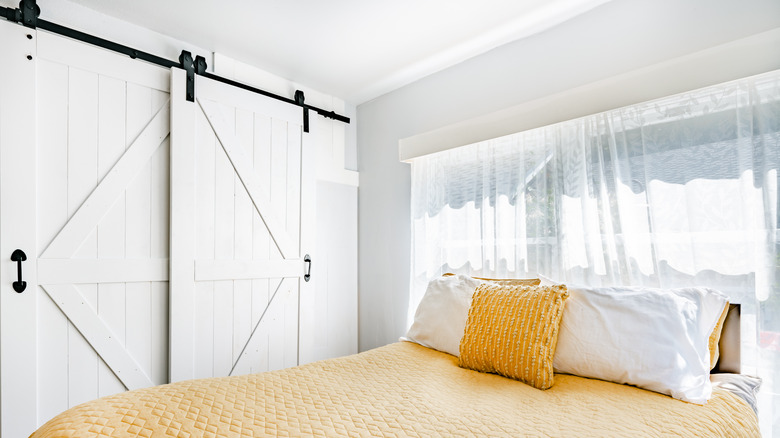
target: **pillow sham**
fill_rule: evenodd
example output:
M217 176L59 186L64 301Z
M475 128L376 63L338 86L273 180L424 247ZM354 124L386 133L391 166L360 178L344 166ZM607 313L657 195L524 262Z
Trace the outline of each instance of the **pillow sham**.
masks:
M556 282L547 277L542 275L538 275L538 277L540 282L539 284L543 286L550 286L562 284L564 283Z
M554 371L632 385L669 395L675 398L697 404L704 404L711 395L710 370L709 337L722 313L726 300L720 293L704 288L685 288L666 290L641 287L607 287L599 288L569 287L571 296L564 311L554 363Z
M414 342L458 357L460 341L463 335L471 299L475 289L484 282L503 284L522 284L531 285L540 283L538 279L501 279L475 278L464 275L447 273L441 277L432 279L429 283L426 292L416 310L414 321L405 337L401 337L400 340Z
M729 310L729 304L728 300L725 304L720 316L709 337L708 343L708 347L710 355L710 370L714 369L718 361L720 354L719 343L724 323Z
M411 341L430 348L457 356L459 355L459 346L464 330L469 309L474 291L482 282L464 275L451 275L432 279L429 283L425 293L416 310L413 323L406 335L401 340Z
M714 369L719 359L720 354L719 343L725 320L729 310L729 302L727 301L724 306L722 313L717 323L711 332L709 338L708 347L710 355L710 370ZM546 286L561 284L563 283L556 282L547 277L542 275L538 275L541 285L548 285Z
M540 389L549 389L553 384L553 361L564 304L568 296L566 286L537 286L505 285L485 283L479 286L473 296L463 337L460 343L460 357L459 366L477 371L494 373L518 380Z

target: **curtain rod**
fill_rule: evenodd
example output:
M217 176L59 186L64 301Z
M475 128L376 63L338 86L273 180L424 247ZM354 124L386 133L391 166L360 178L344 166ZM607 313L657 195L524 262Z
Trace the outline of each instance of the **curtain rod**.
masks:
M176 62L124 45L38 18L40 14L40 7L32 0L21 0L18 8L0 7L0 16L33 29L39 28L47 31L128 56L133 59L139 59L166 68L176 67L189 70L183 65L183 61ZM253 87L230 79L206 72L203 69L196 69L196 73L204 77L293 105L317 112L321 116L349 124L350 118L336 113L303 103L303 94L300 90L296 91L295 100Z

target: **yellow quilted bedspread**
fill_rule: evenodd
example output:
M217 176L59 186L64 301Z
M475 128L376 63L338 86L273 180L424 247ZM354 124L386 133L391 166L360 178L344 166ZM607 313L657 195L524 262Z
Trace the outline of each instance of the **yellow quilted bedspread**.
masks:
M565 375L556 375L554 387L545 391L502 377L459 368L455 357L404 341L356 355L273 372L234 377L186 381L119 394L79 405L53 418L31 437L248 437L271 436L540 436L566 437L597 436L689 436L693 437L738 436L760 437L755 415L748 405L734 395L717 389L706 406L690 404L638 388Z

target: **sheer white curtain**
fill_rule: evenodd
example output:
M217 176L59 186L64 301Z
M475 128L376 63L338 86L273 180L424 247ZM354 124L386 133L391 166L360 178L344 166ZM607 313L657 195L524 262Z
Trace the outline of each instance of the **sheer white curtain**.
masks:
M449 272L495 277L527 277L541 274L559 281L592 285L709 286L727 293L733 302L743 303L743 372L765 378L761 393L762 429L780 434L780 375L780 269L778 265L778 189L780 161L780 75L778 71L508 136L415 159L412 163L412 281L409 322L430 278Z

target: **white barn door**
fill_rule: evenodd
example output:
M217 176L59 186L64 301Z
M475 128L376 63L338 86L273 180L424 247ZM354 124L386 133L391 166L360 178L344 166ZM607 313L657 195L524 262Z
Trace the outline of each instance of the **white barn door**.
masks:
M298 362L299 297L313 293L312 282L304 282L305 254L313 254L313 216L315 204L312 136L303 132L301 108L201 77L195 76L195 102L188 102L185 97L186 74L183 70L173 69L171 75L172 122L171 167L171 381L206 377L236 375L295 366Z
M2 21L0 25L0 59L4 60L0 75L0 255L0 354L1 432L3 437L26 437L38 426L69 407L104 395L168 382L168 292L169 174L169 71L67 39ZM20 262L26 287L20 294L13 287L19 266L10 256L17 248L24 252L27 260Z

